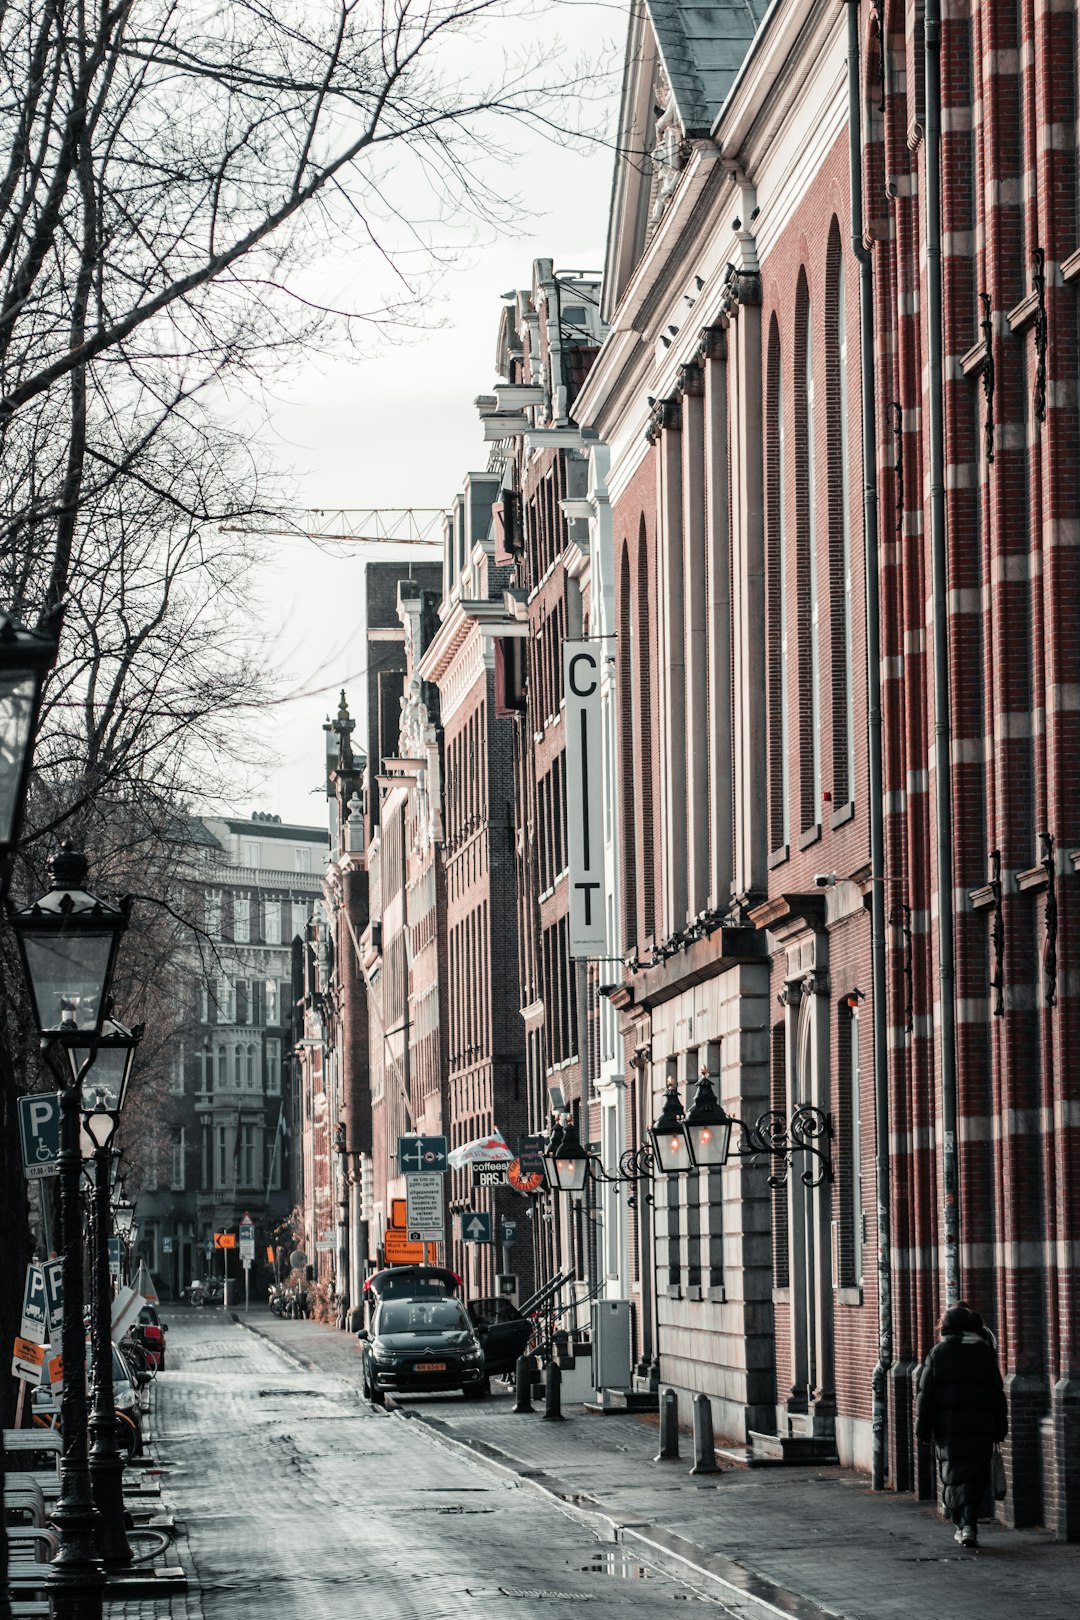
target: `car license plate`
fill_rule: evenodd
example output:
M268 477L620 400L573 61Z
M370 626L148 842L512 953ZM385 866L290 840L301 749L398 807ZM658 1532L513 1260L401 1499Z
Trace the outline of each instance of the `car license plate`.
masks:
M426 1362L415 1364L414 1370L419 1373L426 1372L446 1371L446 1362Z

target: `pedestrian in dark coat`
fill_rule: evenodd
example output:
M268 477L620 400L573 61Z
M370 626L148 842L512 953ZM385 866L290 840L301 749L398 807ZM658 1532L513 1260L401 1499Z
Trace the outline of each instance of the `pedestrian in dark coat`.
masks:
M916 1434L920 1440L935 1441L946 1506L956 1526L955 1539L966 1547L977 1548L977 1514L989 1487L994 1444L1005 1439L1008 1427L1007 1404L995 1351L985 1334L981 1317L963 1301L946 1312L941 1323L941 1338L928 1355L920 1380L916 1413Z

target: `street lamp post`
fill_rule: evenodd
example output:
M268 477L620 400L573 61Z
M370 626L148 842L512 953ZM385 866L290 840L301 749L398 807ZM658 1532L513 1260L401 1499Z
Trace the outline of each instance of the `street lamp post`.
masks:
M112 906L86 890L86 859L67 844L47 863L53 887L33 905L12 914L36 1021L44 1047L79 1045L91 1056L62 1089L59 1167L63 1296L62 1348L64 1385L61 1407L62 1450L60 1495L52 1517L60 1542L47 1579L51 1620L100 1620L105 1573L94 1543L98 1519L90 1491L87 1438L87 1402L82 1241L79 1189L82 1165L80 1149L81 1088L99 1039L119 942L128 922L128 905Z
M112 1298L108 1249L111 1221L110 1195L112 1144L125 1100L136 1048L143 1029L129 1030L114 1020L106 1019L89 1081L82 1085L84 1127L94 1163L91 1269L92 1408L89 1423L89 1473L91 1494L100 1519L99 1548L106 1567L129 1565L133 1555L127 1540L123 1496L123 1463L118 1444L112 1361L111 1307ZM74 1044L66 1052L74 1076L81 1074L89 1054Z
M20 834L42 693L46 677L57 656L61 614L53 613L41 631L30 631L0 610L0 896L6 893L11 871L11 856ZM0 1620L10 1620L10 1600L7 1577L8 1555L5 1515L0 1512ZM0 1411L0 1503L3 1499L6 1465L3 1441L3 1425L6 1414Z

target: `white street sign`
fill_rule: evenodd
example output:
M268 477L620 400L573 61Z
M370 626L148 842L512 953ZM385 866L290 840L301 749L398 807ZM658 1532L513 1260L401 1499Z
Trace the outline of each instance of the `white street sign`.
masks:
M440 1173L409 1174L406 1178L406 1225L409 1242L438 1241L444 1239L444 1216L443 1211L444 1175Z
M604 653L601 641L565 641L564 648L566 798L569 880L569 944L571 958L604 957L608 949L604 884L603 745L600 685Z

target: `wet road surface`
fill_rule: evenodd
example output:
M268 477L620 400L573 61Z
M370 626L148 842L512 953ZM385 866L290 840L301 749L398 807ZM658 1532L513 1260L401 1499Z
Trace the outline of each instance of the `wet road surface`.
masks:
M594 1616L654 1616L708 1607L721 1616L731 1613L709 1593L596 1539L589 1529L526 1486L500 1477L451 1451L410 1420L372 1409L351 1383L296 1367L275 1348L216 1311L170 1312L169 1366L156 1383L158 1449L167 1470L165 1487L186 1530L188 1550L200 1582L204 1620L414 1620L494 1620L507 1614L561 1618L585 1602Z

